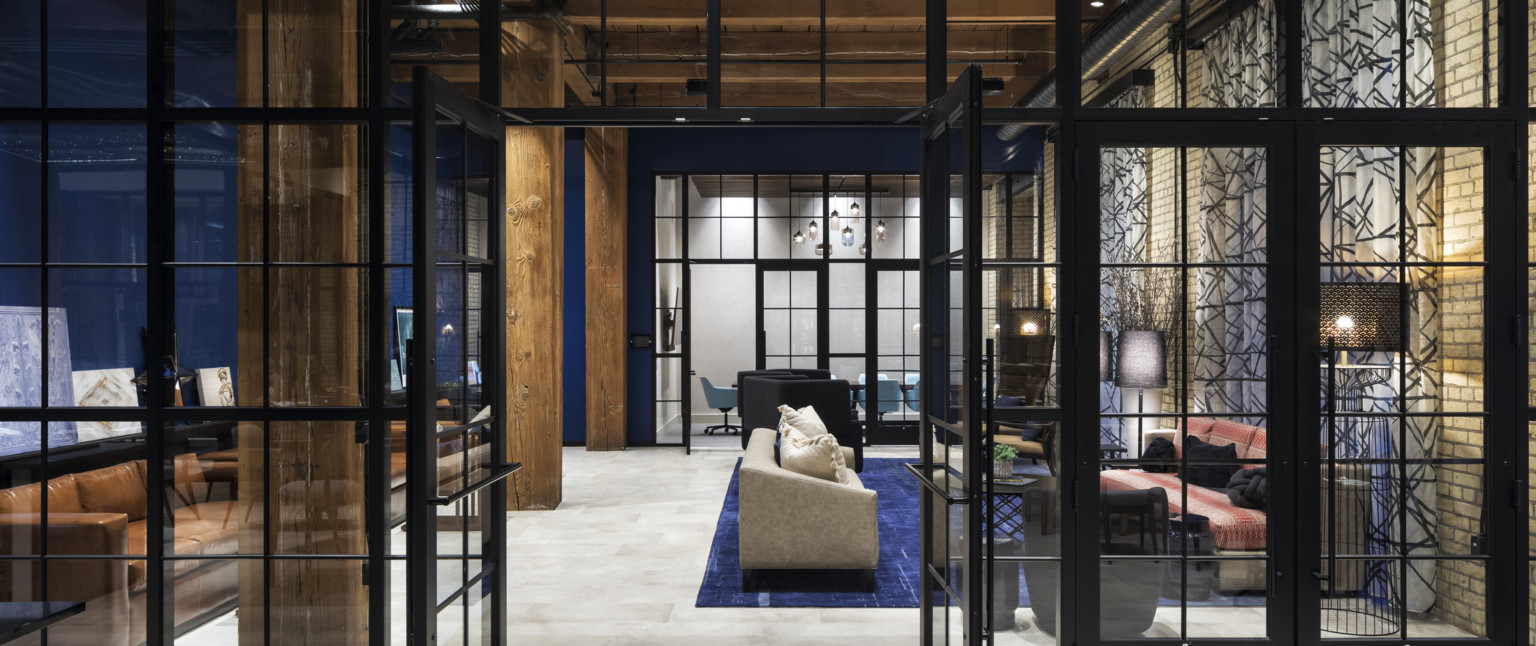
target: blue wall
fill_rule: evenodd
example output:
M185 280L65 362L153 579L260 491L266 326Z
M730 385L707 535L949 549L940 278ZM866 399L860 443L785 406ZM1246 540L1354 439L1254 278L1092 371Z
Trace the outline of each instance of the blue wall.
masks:
M584 129L570 127L566 132L565 150L564 205L563 346L564 350L562 359L563 425L562 440L566 443L585 443L586 437L585 257L585 194Z
M919 131L913 126L852 128L692 127L631 128L629 135L628 201L629 213L627 318L630 334L655 334L652 315L655 276L652 267L654 244L654 174L674 172L701 173L837 172L916 173L920 167ZM630 443L649 443L655 440L652 406L654 387L651 349L630 349L627 359L627 438ZM990 170L1030 170L1038 163L1040 145L1038 129L1032 129L1006 146L989 132L983 136L985 166ZM565 297L570 300L574 292L568 290Z

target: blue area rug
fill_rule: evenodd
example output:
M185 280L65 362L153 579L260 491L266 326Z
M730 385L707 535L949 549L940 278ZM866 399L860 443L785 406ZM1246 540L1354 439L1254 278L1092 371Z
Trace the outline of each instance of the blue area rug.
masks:
M743 592L738 548L739 458L725 496L703 580L696 602L696 607L855 607L918 608L922 571L920 533L919 483L901 465L911 460L891 458L864 458L864 471L858 475L866 488L879 492L877 514L880 542L880 557L874 592L864 592L858 572L822 570L763 571L757 592ZM1189 607L1262 606L1267 601L1263 593L1240 593L1231 597L1214 591L1209 599L1187 603ZM1045 466L1019 464L1014 473L1025 475L1050 475ZM1021 570L1020 583L1020 606L1029 606L1028 590ZM1158 606L1179 606L1177 599L1160 598Z
M859 476L865 487L879 492L877 513L880 542L880 556L874 593L863 592L859 573L850 571L792 570L762 572L758 592L743 592L738 548L739 458L727 491L705 573L696 603L697 607L866 607L919 608L921 558L919 504L919 483L900 465L910 460L887 458L864 458L864 470Z

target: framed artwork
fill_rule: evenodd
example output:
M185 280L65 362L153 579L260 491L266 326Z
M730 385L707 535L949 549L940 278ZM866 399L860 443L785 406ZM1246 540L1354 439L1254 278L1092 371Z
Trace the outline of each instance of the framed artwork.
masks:
M66 311L62 308L48 309L47 370L43 367L43 311L40 307L0 306L0 366L7 368L0 371L0 406L15 407L42 406L42 380L48 379L49 406L69 407L75 404L74 385ZM42 445L40 430L41 425L35 422L0 422L0 456L40 450ZM48 424L49 447L60 447L78 444L77 428L73 421Z
M197 369L197 376L199 400L201 406L236 406L235 392L232 381L231 370L228 366L213 368Z
M391 391L398 391L403 390L402 375L399 359L391 359L391 368L390 377L391 383L390 387Z
M401 390L408 384L406 351L408 347L408 342L413 338L414 330L414 318L413 309L409 307L398 307L394 308L396 331L396 338L395 355L396 359L395 368Z
M76 400L74 405L84 407L139 407L139 398L136 386L133 382L134 372L132 368L77 371L71 373ZM102 422L77 422L77 440L83 442L139 433L143 430L138 422L124 421L106 421Z
M477 361L470 360L467 364L467 377L468 385L480 385L482 382L482 377L481 370Z

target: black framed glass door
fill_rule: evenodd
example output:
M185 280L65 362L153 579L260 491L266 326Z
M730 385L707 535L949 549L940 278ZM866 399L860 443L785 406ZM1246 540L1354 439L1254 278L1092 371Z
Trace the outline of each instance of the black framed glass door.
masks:
M1091 483L1076 499L1078 529L1093 542L1076 562L1080 629L1104 642L1158 639L1294 643L1292 601L1295 518L1318 518L1295 508L1291 430L1296 426L1292 371L1278 356L1294 322L1289 308L1270 305L1292 302L1294 227L1291 212L1289 125L1094 123L1082 127L1080 204L1094 217L1076 231L1077 296L1086 307L1096 306L1100 323L1077 332L1096 341L1100 352L1079 354L1073 387L1081 394L1074 416L1085 433L1076 434L1076 481ZM1252 482L1248 498L1228 495L1230 484Z
M988 604L983 596L984 572L982 535L983 469L991 464L983 455L982 412L982 340L980 333L980 260L976 253L979 235L981 191L980 176L981 70L973 66L963 72L949 91L926 108L922 123L922 149L921 336L922 391L919 442L923 462L914 474L924 488L920 508L923 527L922 644L984 644Z
M1301 403L1297 518L1324 518L1323 524L1300 523L1298 629L1306 641L1366 639L1399 644L1437 638L1513 643L1518 637L1514 622L1493 620L1498 608L1519 608L1526 592L1519 585L1524 532L1497 530L1517 525L1524 467L1505 457L1528 452L1526 433L1519 433L1521 394L1502 385L1520 381L1520 358L1506 349L1520 345L1520 302L1487 295L1521 293L1520 237L1485 233L1520 229L1513 175L1502 166L1514 157L1514 134L1503 124L1405 124L1321 124L1302 133L1298 162L1304 222L1298 248L1318 251L1302 254L1298 284L1299 392L1310 394Z
M503 249L505 125L500 111L466 96L424 67L414 71L414 227L412 339L407 342L409 420L407 426L407 628L410 644L505 644L506 568L506 478L518 465L506 464L504 362L505 350Z
M758 299L758 369L825 369L829 313L822 299L827 287L827 267L825 262L788 261L784 262L758 262L756 275Z

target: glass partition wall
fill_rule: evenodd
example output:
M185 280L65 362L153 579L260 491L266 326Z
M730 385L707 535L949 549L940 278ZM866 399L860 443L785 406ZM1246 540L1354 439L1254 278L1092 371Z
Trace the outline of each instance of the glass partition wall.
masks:
M658 443L685 443L704 436L706 427L739 423L736 415L710 406L703 380L715 387L733 387L739 371L786 368L823 369L853 386L850 414L866 426L866 441L913 443L921 385L919 377L919 187L916 175L864 174L785 174L721 175L659 174L656 179L655 311L657 336L655 421ZM1007 293L999 306L995 292L988 302L989 317L1013 320L1032 309L1048 311L1050 269L1021 266L1044 260L1042 202L1032 170L990 175L987 182L989 252L1015 266L996 272ZM1030 383L1001 387L1037 404L1049 398L1052 354L1034 351ZM1021 318L1013 331L990 336L1012 339L1035 334L1049 340L1052 323L1043 318L1027 332Z
M382 13L372 3L345 1L322 6L134 3L15 2L16 21L8 22L0 142L0 400L0 604L48 624L19 643L80 644L427 643L406 630L404 564L412 559L471 573L500 568L500 555L460 541L426 553L406 548L406 490L481 472L467 451L447 450L442 471L409 478L407 465L426 458L406 445L432 431L407 427L407 390L447 401L422 411L433 419L468 421L480 407L469 361L478 361L494 394L505 348L480 322L481 277L500 273L502 247L490 236L459 247L459 277L435 286L455 333L432 345L454 369L411 380L402 349L421 335L413 322L415 259L410 114L377 111L389 102L378 69L386 57ZM456 206L429 218L445 232L493 231L501 197L493 188L501 154L478 158L444 174L438 195ZM487 643L502 626L485 622L479 588L448 600L442 643ZM503 517L490 495L455 507L467 524ZM473 429L444 441L476 449ZM488 523L484 538L496 543L497 522ZM436 535L435 522L410 523Z

